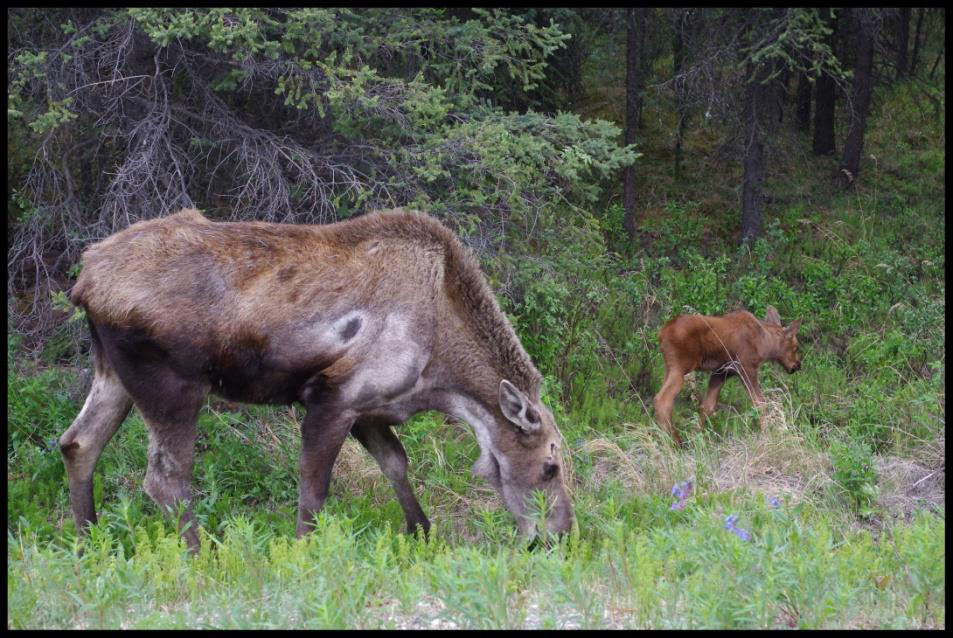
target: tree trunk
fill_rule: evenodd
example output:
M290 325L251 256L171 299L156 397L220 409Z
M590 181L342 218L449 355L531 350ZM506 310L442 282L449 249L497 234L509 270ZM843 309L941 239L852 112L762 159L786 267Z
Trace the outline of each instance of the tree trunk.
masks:
M766 74L762 63L756 70L749 67L748 81L745 88L744 115L745 124L744 171L742 195L742 209L741 238L743 242L751 242L761 234L763 211L764 151L761 135L759 120L766 101L765 96L767 89L762 81Z
M566 82L567 100L571 110L575 110L579 105L583 93L582 84L582 66L585 56L580 43L579 38L573 37L567 44L566 50L564 58L567 78Z
M772 107L776 115L771 119L778 124L783 123L784 107L788 100L790 76L790 71L786 64L777 59L774 64L775 70L778 74L774 81L772 82L771 99L773 103Z
M918 61L921 42L921 37L924 15L926 12L926 8L920 8L918 16L914 39L914 44L910 64L910 75L914 75Z
M675 94L677 123L675 145L675 162L674 171L676 181L681 177L682 147L686 114L684 88L684 84L679 78L684 62L684 30L687 16L682 9L676 18L674 28L673 57L673 85Z
M807 73L801 72L799 77L796 95L796 122L797 130L801 132L809 132L810 128L812 85Z
M940 61L943 57L945 48L945 41L944 41L931 69L929 77L932 82L936 70Z
M646 54L646 35L648 15L648 9L644 8L637 8L636 12L635 37L636 35L637 76L637 128L642 129L643 100L645 85L645 79L649 72L647 55Z
M841 164L841 175L847 187L853 187L859 174L867 118L872 90L873 77L872 73L874 52L875 29L870 10L854 9L858 16L858 52L854 72L854 80L852 92L852 108L849 130L844 147L844 152Z
M636 129L639 117L639 54L638 13L644 9L638 8L627 8L626 13L626 86L625 127L625 145L636 143ZM631 240L635 238L637 229L635 215L636 196L635 183L635 166L629 166L624 169L624 194L623 199L624 213L623 226Z
M835 79L827 72L821 74L816 83L815 96L813 149L814 155L826 155L835 152L834 120L835 110ZM831 33L828 37L828 45L833 49L836 39L839 14L834 16L831 9L827 9L825 19L827 26L831 29Z
M898 32L897 37L897 80L907 77L908 73L908 58L909 32L911 13L911 7L899 8Z

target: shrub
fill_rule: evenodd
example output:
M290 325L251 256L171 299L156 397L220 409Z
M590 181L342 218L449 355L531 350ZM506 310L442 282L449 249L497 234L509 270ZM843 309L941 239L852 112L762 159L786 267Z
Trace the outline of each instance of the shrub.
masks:
M850 507L862 516L870 516L873 512L873 508L877 493L877 484L878 476L874 467L871 448L864 440L850 439L846 441L834 440L831 444L831 455L833 466L833 478L835 483L842 491Z

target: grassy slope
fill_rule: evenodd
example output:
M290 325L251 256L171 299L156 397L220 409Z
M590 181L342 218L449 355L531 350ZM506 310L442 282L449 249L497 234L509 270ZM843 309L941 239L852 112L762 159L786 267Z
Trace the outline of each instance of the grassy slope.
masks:
M513 538L512 522L491 489L468 474L478 448L467 427L422 414L401 430L419 497L435 525L430 543L404 537L401 510L373 461L350 440L343 449L320 528L304 542L294 541L298 412L250 408L231 413L215 403L201 418L195 470L196 512L205 530L202 555L188 560L169 525L142 492L146 438L141 418L131 417L107 449L97 471L95 495L102 515L83 556L77 559L62 462L50 442L66 428L82 403L84 379L74 369L12 367L8 377L8 625L17 628L52 627L941 627L945 625L944 158L943 117L918 108L906 89L878 93L859 190L845 196L830 187L834 160L801 156L775 163L768 184L766 239L748 252L734 248L738 198L724 185L738 183L736 165L711 155L711 132L697 129L687 141L688 180L672 183L666 140L647 111L642 175L646 192L641 250L624 249L618 239L618 206L603 212L608 244L621 252L581 284L599 293L550 353L534 342L537 357L550 361L548 387L566 439L579 531L550 551L525 552ZM788 320L801 315L804 370L791 377L766 364L762 384L774 404L767 433L760 433L740 384L726 384L721 408L703 432L693 423L694 402L704 390L704 378L690 378L675 409L689 445L673 451L646 409L663 376L655 335L664 319L686 308L719 313L739 303L759 312L770 302ZM670 511L672 484L694 476L697 491L683 511ZM515 323L528 341L546 317L523 306ZM728 513L753 537L746 542L723 528Z

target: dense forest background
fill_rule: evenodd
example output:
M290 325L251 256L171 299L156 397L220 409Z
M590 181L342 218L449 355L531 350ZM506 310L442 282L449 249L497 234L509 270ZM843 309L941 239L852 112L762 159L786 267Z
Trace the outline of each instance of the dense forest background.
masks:
M583 263L590 257L651 250L654 209L691 202L700 181L719 206L736 211L723 237L730 244L763 236L764 228L793 197L778 193L774 181L806 155L837 158L837 178L851 189L869 160L862 152L873 87L909 80L919 108L938 109L940 96L931 84L943 55L943 10L686 9L640 10L333 9L245 9L19 10L9 13L8 294L15 329L48 338L57 327L50 294L69 288L82 247L136 221L195 205L214 218L324 223L381 207L408 206L426 210L452 224L506 281L501 293L519 305L536 274L510 272L523 256L563 280L560 256L588 242ZM701 203L695 219L710 219L709 206ZM615 233L619 215L629 241Z
M390 7L355 9L18 8L8 10L8 574L19 584L8 593L9 626L289 626L391 626L367 610L388 608L392 618L439 618L453 626L944 626L945 391L945 8L455 9ZM346 446L336 468L329 515L308 545L274 544L293 535L298 413L212 403L200 422L196 514L218 552L188 565L177 560L176 541L139 487L145 462L145 428L132 416L100 461L95 497L105 513L92 537L100 549L76 558L61 538L74 538L62 463L53 443L78 412L89 384L86 321L66 300L85 246L139 220L168 214L190 205L214 219L327 224L377 208L414 207L441 218L472 248L535 364L566 439L580 531L558 554L534 555L512 548L507 517L489 489L468 476L477 445L466 430L429 413L400 430L438 540L407 550L397 506L387 484L357 447ZM720 411L701 429L693 411L706 379L689 380L674 414L690 445L675 451L655 424L650 404L664 374L656 336L663 322L681 312L720 314L741 306L762 317L772 304L785 322L801 317L802 371L790 377L764 369L774 425L763 435L741 385L726 385ZM321 573L281 571L300 558L335 574L354 561L374 564L358 593L326 580L302 598L300 583ZM752 529L761 559L707 539L723 536L722 515L733 511ZM698 496L694 512L669 512L671 486L692 476ZM764 515L768 497L783 497L787 519ZM266 589L286 606L264 610L257 602ZM76 560L86 567L74 585L63 584ZM164 607L141 605L134 592L149 591ZM338 605L316 611L321 591ZM706 565L719 565L716 592ZM230 622L207 620L213 607Z

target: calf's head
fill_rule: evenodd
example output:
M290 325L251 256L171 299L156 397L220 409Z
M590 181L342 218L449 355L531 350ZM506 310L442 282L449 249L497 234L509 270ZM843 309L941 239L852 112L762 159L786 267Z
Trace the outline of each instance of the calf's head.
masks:
M537 489L546 496L545 531L552 533L565 533L570 531L574 517L573 510L565 483L560 449L561 437L552 414L542 402L532 399L506 380L502 380L499 389L499 409L494 411L497 424L497 435L491 449L485 450L474 467L474 473L488 480L500 494L507 508L514 516L521 532L529 538L545 530L536 530L537 514L531 510L532 495Z
M801 318L786 326L782 326L778 312L773 306L769 306L764 322L768 325L778 329L778 341L776 347L775 359L790 373L798 371L801 366L801 358L798 351L797 333L801 324Z

